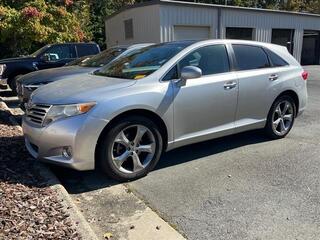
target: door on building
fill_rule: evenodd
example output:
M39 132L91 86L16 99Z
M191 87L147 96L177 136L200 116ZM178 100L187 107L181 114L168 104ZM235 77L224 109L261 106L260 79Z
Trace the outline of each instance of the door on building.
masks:
M227 27L226 30L226 38L229 39L234 39L249 40L253 40L253 28L247 28L231 27Z
M210 27L208 26L174 26L174 40L178 41L181 40L198 40L209 39L210 35Z
M272 38L271 42L275 44L281 45L287 47L288 51L292 54L293 54L294 42L294 29L272 29Z
M304 65L310 65L319 64L319 54L320 46L319 31L305 30L304 33L303 39L303 43L301 59L301 64Z

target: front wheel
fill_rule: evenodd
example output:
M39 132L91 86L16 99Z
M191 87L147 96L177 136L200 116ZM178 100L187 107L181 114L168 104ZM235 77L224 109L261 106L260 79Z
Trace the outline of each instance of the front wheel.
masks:
M162 152L163 144L161 135L157 125L147 118L139 116L131 116L119 121L111 127L109 129L104 138L99 146L100 148L100 157L99 162L103 171L109 176L120 181L127 181L136 179L147 175L155 166L159 160Z
M294 100L289 96L281 96L274 102L269 112L266 125L265 130L268 136L274 139L278 139L283 138L289 133L294 123L296 110L296 106Z

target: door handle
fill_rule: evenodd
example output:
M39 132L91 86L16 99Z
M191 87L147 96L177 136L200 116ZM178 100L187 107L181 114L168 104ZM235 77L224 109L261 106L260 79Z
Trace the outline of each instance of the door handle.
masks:
M228 82L224 84L224 88L225 90L229 90L234 88L238 85L237 84L236 82Z
M269 80L272 81L273 81L277 80L279 76L277 75L279 74L273 74L269 76Z

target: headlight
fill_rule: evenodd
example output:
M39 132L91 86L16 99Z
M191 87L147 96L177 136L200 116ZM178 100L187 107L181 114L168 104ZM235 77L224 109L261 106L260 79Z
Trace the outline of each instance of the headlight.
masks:
M51 107L46 115L45 120L44 118L43 126L46 126L52 122L57 120L60 119L78 115L83 114L87 112L93 107L97 104L93 102L89 103L85 103L68 105L54 105Z
M3 75L4 70L6 69L6 65L4 64L0 64L0 76Z

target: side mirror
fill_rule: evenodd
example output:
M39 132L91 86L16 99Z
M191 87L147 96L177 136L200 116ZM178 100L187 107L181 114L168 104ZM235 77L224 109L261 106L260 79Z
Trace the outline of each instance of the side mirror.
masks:
M50 60L49 55L47 54L45 54L41 56L40 59L44 62L49 62Z
M181 78L179 82L180 87L181 86L185 85L186 81L186 80L191 79L200 78L202 75L202 70L200 68L193 66L185 66L181 71Z

